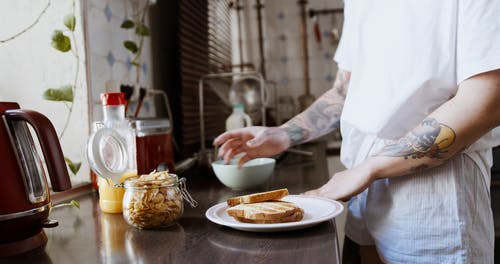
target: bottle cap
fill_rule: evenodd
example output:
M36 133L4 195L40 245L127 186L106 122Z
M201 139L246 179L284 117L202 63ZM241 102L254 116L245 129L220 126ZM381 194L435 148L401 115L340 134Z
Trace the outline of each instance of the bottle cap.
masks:
M136 132L136 135L139 137L152 135L157 134L164 134L170 132L171 128L170 121L166 118L139 118L141 119L137 119L133 120L133 124L135 128Z
M233 108L244 109L244 104L242 103L236 103L238 104L234 104L233 107Z
M125 97L125 93L119 92L114 92L110 93L102 93L100 96L101 102L103 106L126 105L125 104L126 102Z

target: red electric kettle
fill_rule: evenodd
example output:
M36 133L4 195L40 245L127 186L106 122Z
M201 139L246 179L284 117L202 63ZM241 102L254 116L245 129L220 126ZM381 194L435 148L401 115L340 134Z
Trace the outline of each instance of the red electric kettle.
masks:
M44 227L53 227L58 225L57 221L47 219L51 205L48 186L45 174L44 164L41 159L30 131L28 123L36 134L45 162L45 166L50 178L53 191L62 191L71 188L71 184L58 138L54 128L48 118L38 112L21 109L17 103L7 102L0 102L0 195L0 257L5 257L22 253L45 246L47 238L43 230Z

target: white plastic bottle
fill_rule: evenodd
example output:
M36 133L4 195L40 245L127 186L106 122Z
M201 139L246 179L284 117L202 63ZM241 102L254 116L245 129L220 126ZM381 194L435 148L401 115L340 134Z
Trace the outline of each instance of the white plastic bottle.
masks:
M250 117L244 112L244 105L242 104L237 104L233 106L233 111L231 115L226 119L226 131L241 128L248 126L252 126L252 121Z

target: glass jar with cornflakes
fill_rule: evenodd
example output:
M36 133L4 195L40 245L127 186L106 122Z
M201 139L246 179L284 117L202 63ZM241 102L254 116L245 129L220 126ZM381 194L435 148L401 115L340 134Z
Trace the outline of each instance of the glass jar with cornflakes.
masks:
M186 199L193 207L198 204L189 194L186 189L185 178L178 179L177 175L165 172L154 172L148 175L141 175L140 177L127 180L124 184L125 192L123 199L123 216L127 223L139 229L155 229L167 227L175 223L178 218L180 218L183 212L183 199Z

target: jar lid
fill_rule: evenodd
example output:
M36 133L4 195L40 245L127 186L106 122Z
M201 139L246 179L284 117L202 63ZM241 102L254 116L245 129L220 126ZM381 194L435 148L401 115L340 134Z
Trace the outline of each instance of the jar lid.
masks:
M120 177L124 174L127 169L129 158L127 152L127 145L124 139L112 128L101 128L90 136L87 147L87 157L89 161L89 164L94 171L100 176L106 178L111 178L115 183L119 182Z
M132 189L147 189L165 187L177 186L179 183L177 175L169 173L165 171L166 172L154 172L150 174L146 175L142 175L139 177L130 178L124 182L124 187Z
M168 171L164 171L158 172L155 171L147 175L141 175L140 177L130 178L125 181L123 185L125 189L152 189L164 187L179 187L183 199L187 201L192 207L197 207L198 203L189 193L185 184L186 180L185 178L178 179L178 177L176 174L168 173Z
M104 106L108 106L125 105L126 103L125 97L125 93L119 92L113 92L111 93L103 93L100 95L101 103Z
M171 127L170 120L166 118L143 118L139 119L136 119L133 121L137 136L141 137L149 135L156 134L166 133L170 131Z

